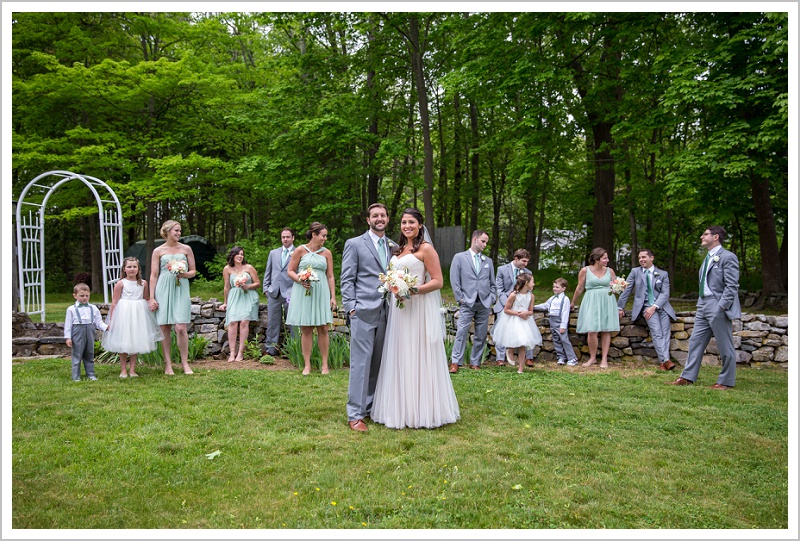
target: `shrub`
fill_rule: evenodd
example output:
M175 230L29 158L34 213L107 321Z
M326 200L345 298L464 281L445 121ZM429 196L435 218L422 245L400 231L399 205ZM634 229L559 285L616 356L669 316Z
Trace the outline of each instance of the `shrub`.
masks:
M339 369L349 362L350 348L348 339L344 335L329 333L330 341L329 349L328 364L330 369ZM283 345L282 351L289 359L293 366L303 369L304 365L302 350L300 333L298 332L296 337L287 337ZM315 369L320 369L322 361L318 346L316 332L314 335L311 359L311 366Z

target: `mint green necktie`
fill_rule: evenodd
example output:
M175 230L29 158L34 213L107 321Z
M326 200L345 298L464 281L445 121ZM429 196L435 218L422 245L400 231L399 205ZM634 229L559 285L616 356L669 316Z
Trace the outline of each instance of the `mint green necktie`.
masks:
M654 303L654 295L650 276L650 272L647 268L645 271L646 276L647 288L648 300L648 304L652 306Z
M520 272L520 269L516 267L514 269L514 278L516 279L518 276Z
M285 266L288 258L288 248L285 248L284 246L281 261L281 265L282 267Z
M378 242L378 249L381 262L385 270L386 267L387 254L386 251L385 240L382 236Z
M702 268L699 289L699 295L701 298L704 297L704 289L706 277L708 262L711 256L710 251L704 261L703 267Z
M481 264L480 255L478 254L474 254L474 265L476 274L480 274L480 262Z

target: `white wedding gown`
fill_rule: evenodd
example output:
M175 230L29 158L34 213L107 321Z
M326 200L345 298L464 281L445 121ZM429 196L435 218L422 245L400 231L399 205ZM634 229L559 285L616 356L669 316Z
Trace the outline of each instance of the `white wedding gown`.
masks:
M372 420L391 428L434 428L457 421L460 417L459 408L448 369L444 346L444 323L441 313L441 296L439 290L425 294L416 294L405 300L404 308L396 308L393 298L390 303L381 367L379 372L371 415ZM408 268L409 273L418 277L418 284L422 285L426 273L424 265L414 254L407 254L399 259L393 255L393 265Z

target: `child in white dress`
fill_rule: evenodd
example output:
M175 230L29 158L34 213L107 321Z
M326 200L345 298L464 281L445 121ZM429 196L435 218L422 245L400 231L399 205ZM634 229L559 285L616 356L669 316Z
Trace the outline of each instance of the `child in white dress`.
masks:
M108 317L108 328L104 334L102 344L104 350L119 353L121 369L120 378L137 377L135 369L138 354L153 351L158 347L156 343L163 339L163 334L148 304L149 292L146 281L142 279L139 262L135 256L123 259L120 279L115 285Z
M506 355L510 361L516 361L519 373L523 373L525 365L525 350L542 344L542 337L533 317L534 298L532 292L534 281L532 275L527 273L522 273L518 275L513 291L509 295L503 310L494 326L492 333L495 342L506 345Z

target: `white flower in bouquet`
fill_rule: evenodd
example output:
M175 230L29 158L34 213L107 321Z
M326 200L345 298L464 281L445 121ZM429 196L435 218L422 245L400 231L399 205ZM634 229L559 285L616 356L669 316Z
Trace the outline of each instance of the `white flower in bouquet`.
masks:
M622 293L628 284L623 278L617 276L610 284L610 290L607 295L617 294L618 295Z
M418 292L417 284L418 278L410 273L407 267L396 267L390 262L389 270L385 273L379 273L378 278L381 283L378 287L378 291L382 293L384 299L387 299L389 295L394 295L396 302L396 307L400 308L404 307L404 299L410 298L412 292Z
M234 286L237 287L242 287L247 284L247 279L249 275L245 272L243 272L243 273L235 275L234 282Z
M314 269L309 265L306 269L298 273L298 280L301 282L305 282L307 283L319 281L318 275ZM311 288L305 290L305 296L311 296Z
M176 258L171 258L168 262L166 266L167 270L175 276L176 286L180 287L180 279L178 275L188 271L188 266L185 260Z

